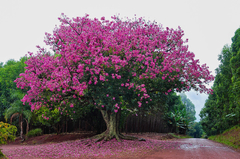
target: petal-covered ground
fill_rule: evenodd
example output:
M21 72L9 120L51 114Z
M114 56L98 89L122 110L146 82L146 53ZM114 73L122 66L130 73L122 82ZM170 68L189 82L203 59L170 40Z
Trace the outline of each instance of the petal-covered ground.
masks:
M170 134L146 133L144 134L129 134L141 138L141 137L146 139L146 141L136 141L122 140L122 142L118 142L114 139L109 142L100 142L96 143L92 140L86 138L77 140L74 140L75 137L79 137L79 134L45 135L28 139L27 142L20 144L16 141L7 145L2 145L0 148L5 155L10 159L48 159L52 158L69 159L111 159L109 158L128 159L175 159L177 158L182 159L202 158L211 159L227 158L236 159L240 159L240 152L239 152L219 143L214 142L206 139L194 139L196 138L179 139L163 140L161 139L172 138ZM64 140L62 139L72 139L69 141L59 142ZM40 142L43 144L38 144Z
M169 141L152 140L142 141L137 141L123 140L122 142L118 142L114 139L108 142L101 142L95 143L94 140L87 139L85 140L79 140L67 142L49 144L35 145L29 145L17 146L10 150L3 150L3 152L9 159L32 158L77 158L81 157L85 158L98 157L115 157L126 156L131 157L131 153L133 155L139 154L143 155L151 150L162 149L180 149L180 144L176 141L169 142Z
M32 158L114 158L133 157L142 156L149 152L154 150L173 149L179 149L181 145L179 142L173 140L171 141L151 139L147 136L155 136L161 137L161 135L145 135L146 141L140 141L122 140L122 142L118 142L114 139L108 142L103 141L95 143L95 140L87 139L78 140L72 141L67 141L59 143L52 143L36 145L8 145L3 148L2 152L10 159L18 159L25 158L23 159ZM142 135L134 135L139 137Z

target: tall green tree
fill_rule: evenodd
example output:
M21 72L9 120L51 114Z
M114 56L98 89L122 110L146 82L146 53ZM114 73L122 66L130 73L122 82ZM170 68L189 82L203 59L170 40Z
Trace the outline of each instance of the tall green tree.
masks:
M186 94L182 93L180 95L182 103L185 105L188 118L188 119L190 122L194 122L196 119L195 114L196 116L195 106L190 99L187 98Z
M232 91L233 95L232 98L234 102L232 103L231 107L231 111L234 112L234 123L239 123L240 125L240 28L238 29L237 29L233 38L232 39L232 53L233 55L230 61L230 65L232 70Z
M166 107L167 105L166 119L170 128L171 128L171 132L179 133L182 134L186 134L187 131L189 127L190 122L186 107L181 100L181 97L179 96L174 92L172 93L170 93L167 98L167 102Z
M11 98L11 94L14 93L15 90L17 90L16 83L15 84L14 80L19 77L19 74L24 72L25 63L24 63L27 59L25 56L18 61L12 60L7 61L3 66L3 63L0 64L0 120L3 121L4 119L4 113L5 109L9 108L10 106L15 100L14 98ZM26 90L22 90L18 89L19 91L27 93L26 92Z
M218 60L220 61L220 65L219 66L216 70L216 74L215 80L213 85L213 89L214 91L212 95L209 95L209 97L200 113L201 121L204 131L209 135L213 135L218 134L222 132L230 126L233 124L229 122L233 119L229 116L232 112L233 101L232 82L232 70L230 66L230 60L232 57L232 52L230 47L226 45L225 45L222 50L221 54L219 56Z
M18 115L19 119L20 135L20 136L23 140L23 120L27 121L26 122L26 134L28 133L29 127L29 123L31 119L32 115L32 113L29 105L28 104L24 105L23 104L21 101L21 100L25 94L20 90L15 90L11 95L12 100L14 100L14 102L10 104L10 107L5 110L5 120L8 121L6 120L10 119L10 123L12 124L13 119L17 117Z
M221 54L219 56L218 60L220 61L220 65L216 70L216 75L212 90L213 89L214 91L212 95L211 93L206 101L204 108L200 112L201 119L201 123L204 131L209 135L213 135L221 133L225 130L231 127L240 123L240 112L240 82L240 28L237 29L233 38L232 37L232 42L231 46L225 45L222 50Z
M200 122L195 122L191 125L192 127L193 128L189 129L188 135L193 137L196 138L201 138L203 133L202 124L201 126Z

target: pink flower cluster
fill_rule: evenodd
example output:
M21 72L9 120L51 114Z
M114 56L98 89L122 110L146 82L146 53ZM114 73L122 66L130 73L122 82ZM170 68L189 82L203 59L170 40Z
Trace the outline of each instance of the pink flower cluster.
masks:
M119 84L119 89L122 87L134 88L140 91L139 96L138 106L141 107L141 101L150 97L147 92L144 84L138 85L134 82L133 78L144 79L157 79L165 80L171 83L182 82L182 85L177 85L163 93L169 94L173 89L182 90L189 90L192 88L201 92L212 93L211 89L206 88L205 84L215 79L210 73L206 65L199 66L199 61L194 59L194 54L188 51L188 47L182 39L184 34L180 27L176 30L167 28L165 29L155 23L147 23L141 18L134 20L127 19L126 21L120 20L114 16L111 21L101 18L101 20L96 19L90 19L88 15L71 19L62 14L62 18L59 18L61 25L55 28L52 34L46 33L45 43L56 53L52 56L44 49L38 46L39 50L36 55L29 53L30 57L27 63L26 71L20 75L20 78L16 79L17 87L29 90L22 100L23 103L30 103L32 110L38 109L50 102L61 103L61 101L73 98L80 99L80 97L85 95L86 89L90 86L97 86L99 82L103 84L112 80L120 80L124 81ZM48 100L44 93L51 91L54 95ZM124 77L124 71L130 72L131 77ZM69 107L74 108L73 103ZM100 109L105 107L100 105Z

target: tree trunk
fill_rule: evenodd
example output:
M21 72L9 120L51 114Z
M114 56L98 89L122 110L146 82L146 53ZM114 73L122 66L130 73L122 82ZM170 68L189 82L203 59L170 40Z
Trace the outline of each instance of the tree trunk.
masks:
M24 118L26 122L27 125L26 130L26 134L28 134L29 128L29 124L27 120L27 119Z
M119 108L119 111L116 113L111 113L111 111L101 110L102 115L107 127L106 131L105 131L102 133L93 137L93 138L97 138L96 142L101 141L101 140L108 141L114 138L116 138L118 142L121 142L120 138L121 139L133 140L138 139L138 138L130 136L125 136L120 133L119 128L119 123L121 112Z
M23 141L24 141L23 134L23 116L24 115L20 114L20 137L22 140Z

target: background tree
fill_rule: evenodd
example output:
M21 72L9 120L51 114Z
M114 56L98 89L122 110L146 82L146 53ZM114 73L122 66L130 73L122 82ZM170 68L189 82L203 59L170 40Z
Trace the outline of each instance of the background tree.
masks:
M187 114L187 119L188 117L189 122L194 122L196 119L195 115L196 115L195 107L193 103L192 103L190 99L187 98L186 94L182 93L180 93L181 100L184 105L185 105Z
M25 63L24 63L27 59L28 58L24 57L19 60L20 61L8 60L3 66L3 63L0 64L0 120L3 121L4 121L4 113L5 109L9 108L11 103L15 102L15 98L12 98L11 95L13 93L17 90L16 83L15 84L14 80L19 77L19 74L24 72ZM25 92L27 91L23 90L19 89L20 92Z
M232 92L233 92L231 100L232 99L234 99L232 104L230 108L231 111L235 113L231 114L234 115L233 118L233 122L236 124L240 124L240 28L238 29L237 29L233 38L232 39L232 46L231 44L232 49L232 53L233 55L230 61L230 65L232 69Z
M201 138L203 134L202 124L201 126L200 122L195 122L191 125L192 127L190 130L189 128L188 135L193 137L196 138Z
M31 88L21 101L30 104L32 110L37 110L41 107L45 107L52 109L59 105L60 112L64 115L68 115L81 105L75 105L79 101L85 101L89 105L93 105L100 110L106 123L107 130L97 136L98 140L108 140L115 138L120 142L120 138L127 139L133 139L133 137L123 136L119 131L119 122L122 104L121 100L125 101L126 107L131 110L151 109L153 95L158 93L167 95L175 89L178 91L194 89L203 92L211 93L212 89L207 89L204 84L213 80L213 76L211 75L206 65L199 66L199 61L194 59L194 54L188 51L188 47L182 39L183 32L180 28L176 30L167 28L165 29L155 23L147 22L141 18L133 20L128 19L124 21L114 16L112 21L106 20L103 16L101 20L88 18L88 16L70 19L62 15L61 21L61 25L55 28L53 34L46 33L45 43L50 45L55 53L55 56L50 55L45 49L38 47L39 51L36 55L30 54L30 58L26 63L27 65L25 73L21 74L21 78L16 79L17 86L22 89L27 88ZM58 105L52 104L57 101Z
M204 131L208 135L214 135L219 134L231 127L235 125L239 124L240 120L239 111L240 113L239 92L239 73L240 67L239 62L240 58L239 54L240 42L240 28L235 33L234 37L232 39L232 43L231 47L227 45L224 46L218 60L220 61L220 65L216 70L216 75L213 87L214 92L210 95L206 101L204 108L200 112L201 119L201 123Z
M209 95L209 97L200 113L201 121L204 131L209 135L213 135L218 134L222 132L230 126L232 125L228 120L230 119L227 115L232 113L231 108L233 103L232 102L232 82L231 77L232 79L232 73L230 65L230 60L232 56L232 53L230 47L226 46L225 45L222 51L222 52L219 56L219 60L221 63L217 69L216 70L216 74L215 80L213 85L213 89L214 91L212 95Z
M20 91L15 90L12 94L11 92L11 98L14 100L13 103L10 104L10 107L5 110L5 118L6 122L10 117L10 123L11 125L14 118L18 117L19 121L20 132L20 136L23 140L23 120L27 121L26 122L26 134L28 133L29 127L29 123L31 119L32 115L32 113L28 104L27 105L23 105L23 104L20 100L22 99L25 94L24 94Z
M190 123L191 121L189 115L189 114L187 111L187 106L182 102L181 97L182 96L178 96L175 92L170 94L169 93L167 100L167 106L166 117L165 117L168 123L171 128L171 132L183 134L186 134L187 131Z

